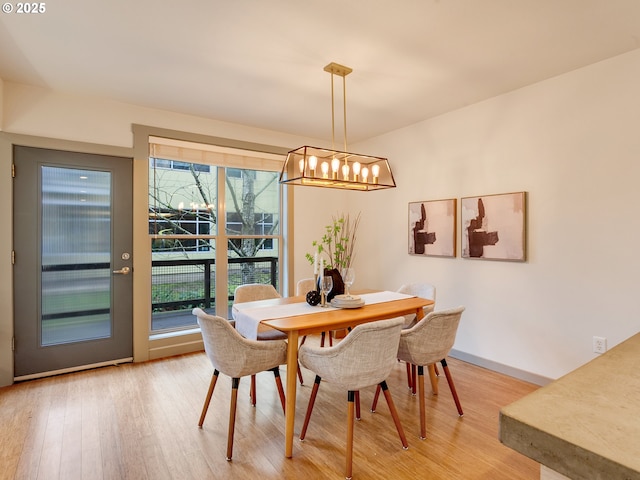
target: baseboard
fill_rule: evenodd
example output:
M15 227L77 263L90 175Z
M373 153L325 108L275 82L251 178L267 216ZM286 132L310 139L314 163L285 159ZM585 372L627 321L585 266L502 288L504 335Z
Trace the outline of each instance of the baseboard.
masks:
M450 352L449 356L490 370L540 386L544 386L553 381L553 379L505 365L495 361L489 360L467 353L452 349Z
M205 350L203 342L200 338L199 340L189 341L165 345L160 345L154 346L149 349L149 360L155 360L168 357L201 351Z

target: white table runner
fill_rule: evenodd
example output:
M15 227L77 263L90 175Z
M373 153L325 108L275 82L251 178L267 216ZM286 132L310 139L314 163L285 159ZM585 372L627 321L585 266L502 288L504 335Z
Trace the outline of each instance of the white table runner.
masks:
M294 316L319 313L331 310L336 310L337 308L330 306L324 308L317 306L311 306L304 302L281 305L252 307L253 302L248 302L239 304L233 306L232 313L238 332L248 339L257 339L258 329L260 322L264 320ZM413 296L396 292L386 291L359 295L366 305L387 302L401 299L412 298Z

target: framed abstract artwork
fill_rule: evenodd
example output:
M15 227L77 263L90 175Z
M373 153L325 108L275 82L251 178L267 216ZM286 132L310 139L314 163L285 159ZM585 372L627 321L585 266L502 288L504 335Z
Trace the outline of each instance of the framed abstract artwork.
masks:
M526 192L511 193L461 198L461 245L463 258L471 258L516 261L525 261L526 257Z
M409 203L409 254L430 256L451 257L456 257L456 199L448 199L444 200L435 200Z

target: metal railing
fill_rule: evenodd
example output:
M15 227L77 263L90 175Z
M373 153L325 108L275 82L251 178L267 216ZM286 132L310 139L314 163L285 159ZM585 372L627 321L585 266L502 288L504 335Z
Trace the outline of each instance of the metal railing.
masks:
M215 259L193 259L189 260L153 260L152 265L152 312L159 312L184 309L199 306L203 308L211 308L215 303ZM229 302L233 301L233 292L238 285L249 283L269 283L278 289L278 270L279 262L277 257L245 257L228 259L228 289L229 293L225 301Z
M172 260L152 260L152 310L154 314L164 313L165 318L173 313L178 314L195 307L210 308L215 305L215 259L176 259ZM271 283L277 290L279 261L278 257L247 257L228 259L228 295L224 300L228 305L234 300L233 293L238 285L246 283ZM104 286L107 296L111 266L107 263L86 263L84 264L59 264L42 266L43 275L59 275L63 272L78 272L79 276L65 280L63 285L54 277L50 277L48 283L53 286L47 288L65 289L68 295L87 293L94 290L94 282L99 281ZM83 308L70 310L63 308L53 312L44 312L42 320L52 320L64 318L95 315L108 313L109 308Z

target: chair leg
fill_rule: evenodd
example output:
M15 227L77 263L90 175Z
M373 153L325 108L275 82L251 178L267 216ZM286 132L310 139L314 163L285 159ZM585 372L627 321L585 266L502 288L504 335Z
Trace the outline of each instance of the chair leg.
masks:
M251 376L250 397L250 401L252 406L256 407L256 376L255 374Z
M322 331L324 332L321 332L321 336L320 347L324 347L325 340L325 336L326 332Z
M346 470L345 475L346 479L350 480L352 477L353 444L354 430L354 407L355 391L348 391L348 405L347 428L347 435L346 458Z
M391 415L393 419L404 449L408 449L408 445L406 437L404 432L394 403L392 399L391 395L385 380L379 384L383 392L389 408Z
M214 370L214 372L211 379L210 384L205 401L203 407L198 425L201 429L210 403L219 374L218 370Z
M300 385L303 385L304 380L301 369L299 364L298 362L297 369L297 373ZM300 346L301 346L305 343L307 336L303 336L301 342L300 341Z
M412 385L411 387L412 393L415 397L416 393L416 365L411 364L411 371L412 375L411 376L411 381Z
M407 362L405 363L406 367L407 379L408 389L412 390L412 381L413 383L412 375L412 371L411 364Z
M423 440L426 438L426 414L425 397L424 374L424 367L419 365L418 370L419 398L420 424L420 439Z
M446 378L456 405L459 416L463 416L464 414L455 388L454 383L449 370L446 360L442 358L441 362Z
M355 391L355 415L356 420L361 420L360 402L360 398L359 391Z
M233 378L232 381L231 399L230 410L227 450L226 459L227 461L231 461L232 457L235 423L237 400L237 395L240 378Z
M428 365L428 371L430 379L433 395L438 395L438 376L436 375L436 371L435 364L432 364Z
M303 385L304 379L302 373L302 371L299 364L297 366L297 373L300 385Z
M309 398L309 402L303 425L300 436L300 440L304 440L309 422L319 387L321 380L320 376L316 375L313 388Z
M280 400L282 407L284 413L285 411L285 396L283 388L282 381L280 375L279 367L275 367L270 370L273 372Z
M330 331L328 332L329 338L329 344L331 348L333 345L333 336L332 331Z
M375 413L379 396L381 389L380 385L379 384L376 388L376 392L375 392L371 407L371 413Z

